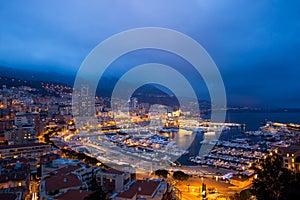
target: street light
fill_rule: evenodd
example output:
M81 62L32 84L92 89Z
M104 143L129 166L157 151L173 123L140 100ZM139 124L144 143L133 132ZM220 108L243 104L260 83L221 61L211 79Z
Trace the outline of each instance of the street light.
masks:
M206 194L207 196L206 191L206 184L203 184L202 182L202 198L206 198Z

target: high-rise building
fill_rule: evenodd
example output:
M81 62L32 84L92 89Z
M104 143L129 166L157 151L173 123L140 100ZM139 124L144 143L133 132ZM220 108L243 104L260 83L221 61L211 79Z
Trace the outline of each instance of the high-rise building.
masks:
M29 113L20 112L16 114L15 119L15 126L20 127L18 126L30 125L34 127L35 134L37 135L37 136L43 132L43 127L44 127L41 121L39 113L35 112Z
M37 139L36 138L36 133L34 129L34 126L25 124L27 125L18 125L16 128L16 135L15 144L28 144L35 143Z

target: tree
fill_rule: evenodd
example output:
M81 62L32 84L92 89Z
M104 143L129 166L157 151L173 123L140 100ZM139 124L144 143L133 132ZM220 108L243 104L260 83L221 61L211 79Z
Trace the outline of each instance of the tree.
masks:
M240 193L240 200L246 200L250 199L252 195L249 189L245 190L242 190Z
M296 175L296 179L295 182L294 180L292 184L288 186L287 195L287 199L296 199L298 200L300 196L300 189L299 191L300 185L300 175L299 171Z
M296 175L291 171L287 169L282 167L282 158L276 154L267 156L264 160L261 161L261 168L256 168L257 178L253 181L253 185L251 189L251 193L256 196L258 200L282 200L293 198L289 195L291 190L298 181L299 184L299 180L296 179Z
M167 178L167 177L169 173L168 171L163 169L160 169L155 171L155 175L163 178Z
M103 191L101 186L99 185L98 184L96 179L96 175L94 173L90 184L89 190L92 191L93 191L93 193L89 195L90 196L84 198L84 200L105 200L107 194Z
M235 193L233 196L230 196L230 200L240 200L240 194L236 192Z
M230 200L247 200L251 199L251 195L252 196L249 190L247 189L245 190L243 190L239 193L236 192L233 196L230 196Z
M99 188L99 189L93 191L93 193L89 195L90 196L84 198L84 200L103 200L107 199L106 197L106 193L101 189L103 188Z
M49 134L44 134L44 139L46 143L49 143L50 142L50 138Z
M173 178L178 180L185 181L183 180L188 180L189 176L190 175L183 173L185 172L179 171L177 171L173 173Z

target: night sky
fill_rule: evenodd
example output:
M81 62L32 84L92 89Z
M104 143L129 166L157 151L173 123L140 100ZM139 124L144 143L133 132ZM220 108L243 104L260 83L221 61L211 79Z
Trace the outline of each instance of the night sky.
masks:
M296 0L287 1L273 0L247 0L243 1L231 0L222 1L218 0L211 0L201 1L151 0L147 1L139 0L76 1L72 0L66 1L55 0L43 1L21 1L11 0L0 2L0 66L36 70L47 70L64 73L75 74L83 60L96 45L112 35L129 29L150 26L170 28L181 32L193 38L205 48L217 65L224 80L229 105L251 106L258 107L300 107L300 2ZM122 59L122 65L129 65L137 60L130 56ZM162 56L157 52L157 58L161 58L163 63L167 63L168 56ZM150 52L152 57L156 53Z

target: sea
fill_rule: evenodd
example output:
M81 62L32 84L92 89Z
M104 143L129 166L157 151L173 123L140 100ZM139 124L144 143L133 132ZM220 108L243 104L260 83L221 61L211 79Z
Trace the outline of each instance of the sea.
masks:
M291 111L281 112L283 111L278 112L274 111L270 112L264 111L227 111L226 118L226 122L238 123L247 125L246 126L246 131L251 131L258 130L262 123L264 123L267 121L286 123L293 123L300 124L300 111Z
M300 111L274 112L276 111L269 112L263 111L228 111L226 115L226 122L245 124L245 128L230 128L229 130L223 131L219 138L221 140L230 140L238 138L243 138L248 137L243 134L243 132L248 131L253 131L257 130L264 124L268 121L284 123L291 123L300 124ZM182 165L198 165L188 161L189 157L197 155L201 147L200 143L203 139L203 134L197 133L194 138L193 142L191 144L188 149L189 153L180 157L177 161ZM257 138L251 137L253 138L248 138L253 140L257 140ZM205 118L209 120L210 116L207 116Z

